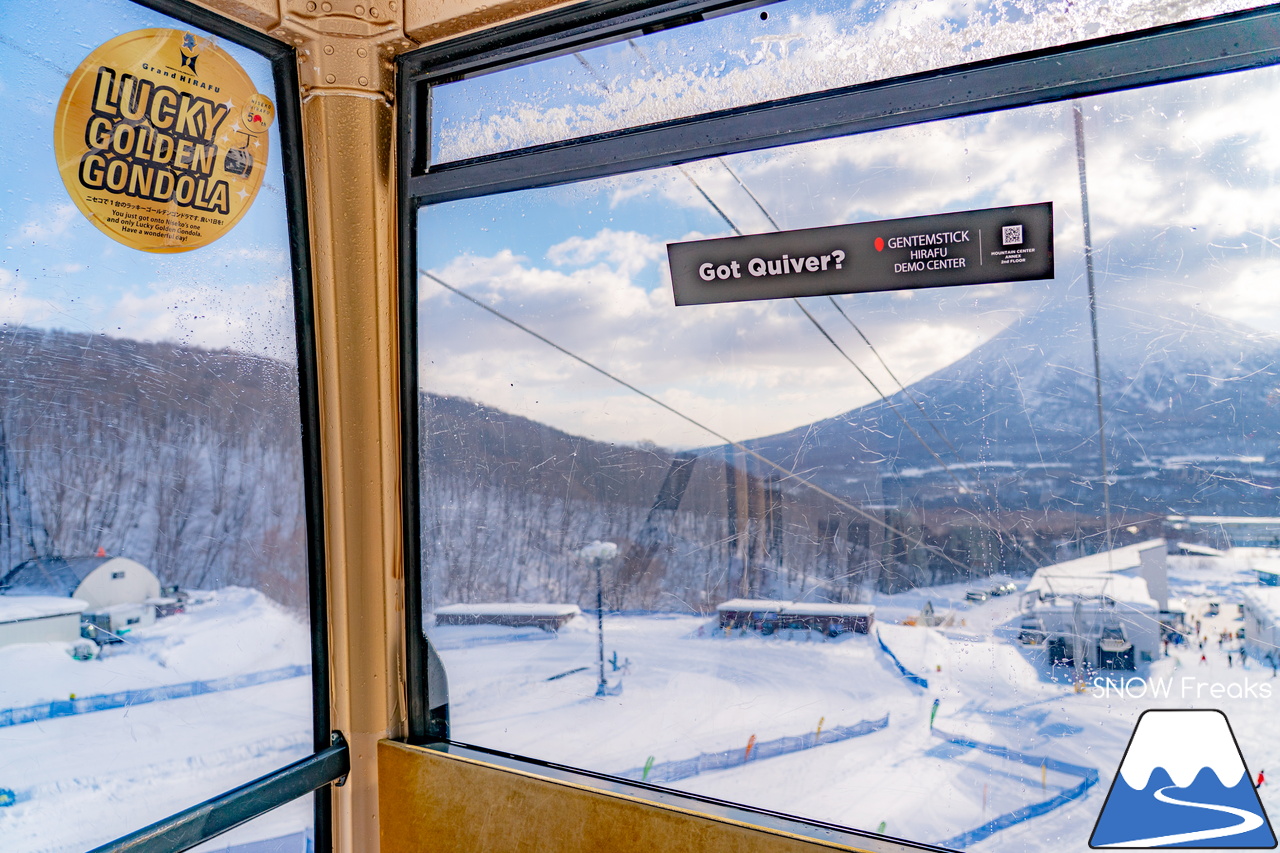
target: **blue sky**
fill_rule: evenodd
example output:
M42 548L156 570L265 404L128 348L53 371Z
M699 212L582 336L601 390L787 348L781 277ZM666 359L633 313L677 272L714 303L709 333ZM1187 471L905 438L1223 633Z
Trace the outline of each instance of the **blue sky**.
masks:
M265 182L249 212L227 236L203 248L176 254L150 254L116 243L89 223L71 202L57 170L52 148L55 110L68 76L95 47L120 34L149 27L189 30L183 23L127 2L53 3L10 0L0 5L0 109L6 117L6 132L0 135L0 158L9 165L0 187L0 322L152 340L168 340L215 348L227 347L294 361L292 297L278 135L273 125ZM224 40L219 40L270 98L276 99L267 60Z
M745 234L773 230L754 197L785 230L1044 201L1054 202L1057 275L1053 281L841 297L841 302L903 381L914 381L958 359L1021 315L1064 302L1087 326L1080 199L1071 106L1056 104L801 145L563 187L441 205L421 212L420 265L731 438L742 439L798 426L867 403L877 396L789 301L675 308L665 265L666 242L730 234L729 227L698 191L706 191ZM1280 330L1279 254L1280 74L1263 70L1099 97L1084 101L1093 230L1104 333L1110 316L1165 316L1192 311L1225 317L1265 335ZM715 439L426 282L421 287L422 385L430 390L472 397L576 433L611 440L701 447ZM896 388L855 333L824 298L805 304L882 388Z
M1021 314L1064 299L1083 307L1080 210L1068 105L1053 105L749 154L571 186L442 205L422 212L421 264L728 435L741 439L795 426L866 403L876 396L789 302L674 309L665 267L666 242L731 233L698 191L706 191L745 233L772 230L739 178L784 229L1045 201L1055 202L1058 275L1054 282L845 297L841 300L903 380L913 381L962 356ZM62 186L51 151L54 112L68 73L96 46L123 32L150 26L187 27L121 0L67 5L16 0L0 5L0 105L7 119L0 154L10 166L0 184L0 321L294 357L290 280L277 134L263 187L249 213L228 235L208 247L173 255L148 254L114 243L80 216ZM1090 99L1086 104L1094 233L1103 303L1182 306L1220 315L1268 333L1280 328L1275 210L1280 210L1280 81L1272 69ZM1030 45L1044 33L1014 6L926 1L909 5L822 2L771 5L766 26L754 11L713 23L721 41L693 27L591 52L591 71L571 56L535 69L455 84L439 102L484 145L497 127L581 129L675 105L678 110L828 85L838 73L875 76L949 57ZM709 437L425 284L421 302L423 387L478 399L595 438L686 446L706 445ZM1135 24L1106 17L1103 3L1076 3L1050 37L1082 37ZM809 300L810 307L884 388L888 379L828 302ZM258 84L274 97L266 60L222 41ZM932 32L936 52L891 48L895 40ZM1194 12L1232 5L1204 2Z

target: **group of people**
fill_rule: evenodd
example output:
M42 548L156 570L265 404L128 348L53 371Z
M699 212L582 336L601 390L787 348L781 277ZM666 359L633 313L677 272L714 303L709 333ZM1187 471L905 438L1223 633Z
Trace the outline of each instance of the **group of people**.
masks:
M1226 648L1228 666L1233 668L1237 655L1243 668L1247 664L1248 656L1247 649L1242 643L1238 649ZM1209 637L1203 635L1199 642L1199 647L1202 653L1200 659L1200 664L1207 664L1207 657L1204 650ZM1225 631L1219 637L1218 641L1219 651L1223 650L1225 644L1230 642L1235 638ZM1276 674L1276 666L1274 658L1271 658L1274 678Z

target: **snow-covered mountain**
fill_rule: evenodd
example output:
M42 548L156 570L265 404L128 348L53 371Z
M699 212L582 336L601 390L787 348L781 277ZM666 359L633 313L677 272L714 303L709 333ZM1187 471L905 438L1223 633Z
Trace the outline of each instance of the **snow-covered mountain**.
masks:
M1192 785L1201 770L1207 768L1214 772L1222 786L1231 787L1238 783L1246 771L1225 716L1217 710L1181 710L1162 712L1149 712L1140 719L1119 771L1130 787L1139 790L1146 788L1151 775L1157 767L1163 767L1168 773L1173 784L1184 788Z
M1041 505L1052 496L1090 504L1101 474L1093 347L1087 308L1078 303L1050 307L1021 319L961 359L888 398L826 420L752 442L753 448L798 470L808 470L822 485L874 499L893 481L892 490L906 481L976 485L998 483L1002 506ZM1275 455L1280 436L1280 339L1214 316L1175 306L1103 306L1099 312L1101 373L1111 475L1116 480L1116 498L1141 511L1204 510L1258 504L1249 512L1275 504L1266 457Z

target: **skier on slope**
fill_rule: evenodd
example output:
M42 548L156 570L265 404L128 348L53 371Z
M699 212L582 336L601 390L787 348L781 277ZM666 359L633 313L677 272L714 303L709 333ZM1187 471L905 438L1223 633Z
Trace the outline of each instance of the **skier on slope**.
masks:
M1265 771L1260 768L1255 785L1255 789L1259 789L1261 785L1265 783Z

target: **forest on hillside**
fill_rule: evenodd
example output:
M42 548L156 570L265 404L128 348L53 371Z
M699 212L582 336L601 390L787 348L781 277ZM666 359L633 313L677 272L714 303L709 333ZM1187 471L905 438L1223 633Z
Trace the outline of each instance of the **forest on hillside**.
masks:
M595 607L595 567L578 555L583 546L597 540L617 543L620 555L602 569L607 608L706 612L730 597L759 597L858 602L874 589L890 592L918 585L967 580L1001 571L1026 571L1053 561L1060 542L1079 537L1082 520L1068 513L996 513L953 508L931 511L844 499L809 487L802 478L767 471L732 447L680 454L659 448L607 444L564 433L546 425L470 401L424 393L420 395L420 532L426 606L485 601L555 601Z
M467 400L421 392L419 398L421 572L426 606L483 601L553 601L595 606L595 567L578 554L592 540L614 541L620 554L603 567L606 607L705 612L727 598L745 596L859 602L873 589L885 591L1036 567L1050 561L1059 543L1080 536L1081 520L1066 514L1025 517L959 508L923 509L882 499L855 501L808 487L803 478L765 469L732 447L690 453L598 442ZM0 333L0 569L36 556L122 555L148 565L165 583L198 589L245 584L300 610L306 602L306 529L296 368L276 361L234 352L5 325Z
M37 555L84 556L99 552L129 557L151 568L164 584L207 589L234 584L256 587L293 608L306 607L306 551L297 369L276 361L240 353L15 326L0 327L0 557L0 571Z

